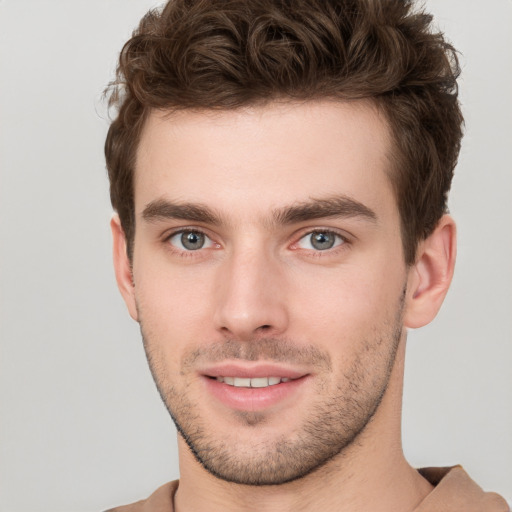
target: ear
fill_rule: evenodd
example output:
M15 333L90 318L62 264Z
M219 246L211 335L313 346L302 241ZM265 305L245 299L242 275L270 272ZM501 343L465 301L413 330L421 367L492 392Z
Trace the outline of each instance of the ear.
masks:
M409 269L406 308L404 316L404 326L411 328L418 328L430 323L436 316L448 291L453 275L456 256L456 228L454 220L448 215L444 215L439 222L433 233L419 245L417 255L416 263Z
M125 302L131 317L138 322L138 315L136 305L135 294L132 271L130 261L127 254L127 247L126 238L118 214L114 213L110 223L113 239L113 260L117 284Z

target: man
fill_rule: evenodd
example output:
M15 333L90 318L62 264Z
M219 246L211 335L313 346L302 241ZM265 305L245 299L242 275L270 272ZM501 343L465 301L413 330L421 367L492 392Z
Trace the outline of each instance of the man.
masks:
M148 499L115 511L305 510L348 511L509 510L503 498L484 492L459 467L416 470L407 463L401 450L400 417L406 330L427 324L436 316L450 284L455 260L455 225L445 205L460 145L462 119L456 95L457 61L453 48L430 28L430 17L403 0L371 1L230 0L226 2L171 0L162 11L148 13L123 49L110 101L119 109L106 140L106 155L115 215L112 220L116 279L131 316L140 324L149 365L162 398L179 431L180 481L163 485Z

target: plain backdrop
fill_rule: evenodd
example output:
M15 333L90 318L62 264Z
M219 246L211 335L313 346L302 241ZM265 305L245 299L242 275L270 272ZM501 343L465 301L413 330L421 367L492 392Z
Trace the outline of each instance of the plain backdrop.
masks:
M97 511L145 497L161 484L178 476L175 430L159 398L146 365L137 325L128 317L114 282L108 224L111 214L102 148L109 121L100 94L113 75L117 54L146 9L159 4L148 0L0 0L0 336L0 512L66 512ZM512 499L512 320L512 175L512 0L429 0L425 4L462 55L461 99L466 117L466 133L449 206L459 225L459 254L455 280L442 311L432 325L410 334L406 367L403 428L405 454L414 466L462 464L480 485Z

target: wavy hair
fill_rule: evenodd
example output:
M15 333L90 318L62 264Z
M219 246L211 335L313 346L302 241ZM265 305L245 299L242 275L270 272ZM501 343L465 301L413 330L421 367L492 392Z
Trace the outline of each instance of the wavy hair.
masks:
M133 180L136 151L145 120L152 110L209 109L231 109L283 99L297 100L334 99L372 99L386 117L393 138L391 180L399 209L405 261L411 265L414 261L418 242L429 236L447 209L447 197L460 148L463 120L457 97L457 78L460 71L456 52L441 34L432 29L432 16L416 8L410 0L171 0L163 8L148 12L121 51L115 79L107 90L109 105L118 112L108 131L105 149L112 205L119 215L127 241L128 255L132 258L135 227Z

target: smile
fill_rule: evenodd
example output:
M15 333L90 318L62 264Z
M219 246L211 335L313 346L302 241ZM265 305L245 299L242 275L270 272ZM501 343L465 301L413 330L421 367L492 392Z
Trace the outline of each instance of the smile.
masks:
M206 386L209 395L216 399L213 404L221 403L230 410L249 411L264 411L270 408L281 408L290 407L295 404L301 395L302 390L306 389L311 376L309 373L284 367L280 365L261 363L254 365L245 365L226 363L213 368L205 369L201 372L203 377L202 381Z
M288 382L293 379L285 377L261 377L249 378L241 377L217 376L215 379L219 382L226 384L230 386L238 387L251 388L263 388L276 385L282 383Z

